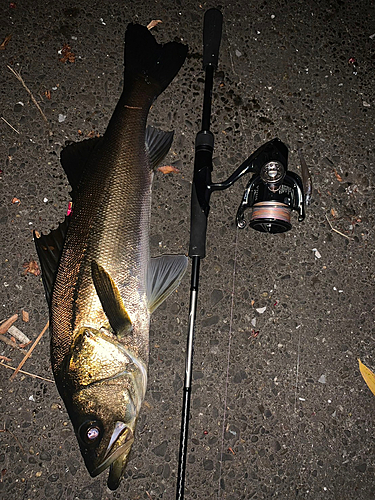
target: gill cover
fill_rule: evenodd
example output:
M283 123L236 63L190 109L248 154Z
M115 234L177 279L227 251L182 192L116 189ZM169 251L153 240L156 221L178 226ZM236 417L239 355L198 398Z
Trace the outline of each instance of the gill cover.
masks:
M88 470L93 477L97 475L119 458L123 461L129 454L134 438L136 421L145 393L147 381L146 365L107 332L84 328L78 334L64 368L64 380L60 390L73 424L81 452Z

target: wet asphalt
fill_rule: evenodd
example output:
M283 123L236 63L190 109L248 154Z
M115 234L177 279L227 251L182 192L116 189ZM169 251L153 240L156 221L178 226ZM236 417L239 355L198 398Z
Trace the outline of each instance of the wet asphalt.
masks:
M289 146L289 169L300 173L297 149L301 149L314 179L313 201L302 224L293 216L293 230L278 236L236 229L234 217L248 178L226 191L212 195L207 240L207 256L202 263L197 318L188 463L185 499L342 499L370 500L375 498L374 397L360 376L357 358L375 371L374 334L374 114L375 4L371 1L310 0L285 2L271 0L255 2L221 2L224 24L219 67L214 80L212 126L215 137L214 180L224 180L253 150L276 136ZM0 191L1 246L0 321L18 313L17 327L34 341L47 323L48 312L40 277L25 271L24 263L37 259L31 230L48 231L64 218L69 200L69 187L58 158L65 141L77 141L104 131L122 89L124 32L129 21L147 25L152 20L163 20L152 31L160 43L178 39L189 45L189 55L180 73L152 108L148 123L176 132L174 143L165 164L175 166L181 172L165 175L158 173L154 182L151 239L151 254L188 252L190 200L195 135L200 127L204 75L201 68L202 23L204 11L216 4L189 1L33 2L1 2L0 39L13 35L1 52ZM17 500L174 499L175 495L189 295L189 270L178 290L153 315L150 334L150 357L148 390L127 472L119 489L114 493L106 488L107 471L93 480L85 469L68 416L52 380L47 332L22 369L46 380L20 373L10 382L11 369L1 366L0 498ZM2 361L16 368L24 353L0 341ZM26 90L6 66L18 70L46 117L46 123ZM21 311L29 312L29 322L22 321Z

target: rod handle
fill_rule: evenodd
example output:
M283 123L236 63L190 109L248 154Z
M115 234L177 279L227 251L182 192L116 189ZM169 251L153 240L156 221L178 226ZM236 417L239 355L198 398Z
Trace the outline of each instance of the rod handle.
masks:
M207 221L209 210L210 191L208 187L211 183L212 159L212 155L214 147L214 139L213 134L209 131L201 131L196 135L194 173L191 197L190 245L189 246L189 257L197 257L204 258L206 250L206 241Z
M204 16L203 41L203 64L204 70L210 64L216 68L218 64L219 51L222 33L222 27L223 17L221 12L217 8L212 8L207 10Z
M189 257L199 257L203 259L206 254L206 238L207 224L208 210L202 209L198 197L196 186L193 183L191 197L191 219L190 234Z

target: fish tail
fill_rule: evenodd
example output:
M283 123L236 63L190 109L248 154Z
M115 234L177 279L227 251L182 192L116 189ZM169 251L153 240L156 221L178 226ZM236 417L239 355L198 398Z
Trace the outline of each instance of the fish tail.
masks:
M182 65L186 57L188 48L187 46L177 42L170 42L163 45L159 44L147 28L138 24L129 24L125 36L125 65L124 82L125 88L133 94L133 99L135 96L131 89L143 89L151 100L151 102L156 99L158 95L162 93L175 77Z

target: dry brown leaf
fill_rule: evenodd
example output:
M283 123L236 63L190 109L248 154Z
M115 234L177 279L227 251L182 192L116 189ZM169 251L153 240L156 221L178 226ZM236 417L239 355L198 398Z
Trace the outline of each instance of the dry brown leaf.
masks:
M331 214L335 219L338 215L337 211L333 208L331 210Z
M34 260L29 261L31 262L25 262L23 265L24 269L25 268L24 274L26 277L27 273L35 274L33 275L38 276L40 275L40 270L38 265L36 261Z
M5 50L6 45L8 44L12 37L12 35L10 34L5 37L3 41L0 45L0 50Z
M148 29L150 30L156 26L158 24L163 22L160 20L152 20L147 26Z
M90 138L99 137L100 137L100 136L99 132L94 131L96 130L91 130L91 131L87 133L86 137Z
M51 98L51 92L50 90L46 90L44 93L46 97L46 98L50 100Z
M335 168L334 171L336 177L339 182L342 182L343 181L341 176L340 175Z
M75 54L71 51L71 47L68 44L64 44L61 50L62 59L61 57L60 61L64 63L68 61L72 63L76 62L75 61Z
M22 311L22 320L25 322L29 322L29 313L27 311L23 310Z
M158 169L156 169L164 174L175 173L179 173L180 171L176 167L170 166L161 166L163 167L158 167Z

